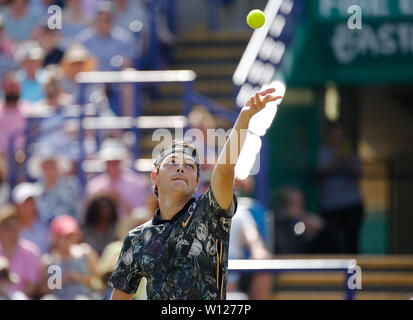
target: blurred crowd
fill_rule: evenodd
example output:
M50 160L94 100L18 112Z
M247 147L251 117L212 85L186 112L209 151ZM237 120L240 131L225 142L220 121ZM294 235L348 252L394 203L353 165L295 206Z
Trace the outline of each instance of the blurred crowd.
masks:
M169 45L174 40L163 22L153 27L151 20L150 0L71 0L63 1L41 0L0 1L0 209L0 299L101 299L107 296L106 279L113 269L120 251L123 239L129 230L150 219L157 205L147 176L131 170L131 156L118 131L108 131L98 137L105 141L91 151L102 168L87 178L87 184L83 185L76 174L79 155L78 124L67 119L75 112L80 95L80 89L75 77L82 71L117 71L129 68L142 69L147 68L150 57L150 37L154 27L161 45ZM133 95L129 86L97 86L88 86L84 96L93 116L130 115ZM122 96L123 103L117 110L110 101L115 90ZM61 7L61 15L49 9L54 5ZM86 131L86 139L92 135L95 142L98 133ZM57 280L50 284L53 274ZM144 289L137 296L144 296Z
M111 294L107 282L119 255L124 237L128 231L152 218L157 204L148 175L132 170L132 156L121 132L114 130L103 132L86 131L87 148L101 166L83 185L77 176L79 153L78 137L79 125L66 119L75 111L81 92L75 76L84 71L115 71L132 67L138 69L145 68L151 54L149 45L151 28L148 0L68 0L64 1L42 0L2 0L0 4L0 256L0 299L105 299ZM289 186L281 191L277 207L268 208L254 197L255 183L253 177L236 181L236 191L239 197L239 207L232 223L229 259L270 259L275 254L330 253L357 253L358 234L363 215L362 201L357 188L357 180L360 174L360 162L346 141L343 126L335 124L328 128L327 140L321 151L318 172L321 194L321 214L307 212L303 190ZM87 87L85 98L94 115L130 115L133 96L129 86L96 86ZM229 298L267 299L272 291L272 274L245 276L230 272L228 279ZM216 126L213 116L203 107L197 105L189 117L191 126L203 132ZM47 7L58 4L62 9L62 29L50 29ZM214 164L203 164L198 195L207 189ZM165 24L160 22L157 32L160 42L168 46L174 41ZM119 111L111 105L112 91L119 91L123 103ZM197 147L216 158L216 149L205 141ZM145 281L142 281L135 299L145 299ZM101 145L93 144L97 134L102 141ZM9 177L13 169L14 183L10 184ZM25 158L28 144L30 148L30 158ZM11 158L16 166L9 168Z

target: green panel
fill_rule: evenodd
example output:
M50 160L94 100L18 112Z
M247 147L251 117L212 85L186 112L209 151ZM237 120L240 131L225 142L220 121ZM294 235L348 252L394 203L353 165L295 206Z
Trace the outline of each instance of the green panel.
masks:
M289 86L316 86L323 85L328 81L333 81L340 85L387 84L396 84L411 83L413 79L413 16L393 14L388 18L384 17L372 19L363 19L362 30L350 30L347 25L346 18L335 19L335 14L331 13L334 19L327 19L320 21L317 17L314 7L318 8L318 1L309 0L305 18L295 31L294 36L294 42L288 47L281 66L281 72ZM313 10L310 10L312 2ZM412 6L413 1L409 0Z
M384 212L367 212L361 228L360 235L360 254L385 254L389 253L389 230L388 213Z
M350 15L348 12L348 8L352 5L357 5L361 8L363 19L369 21L373 20L394 19L400 20L401 19L413 18L413 0L317 0L313 2L314 17L321 21L340 21L347 19Z
M280 188L288 186L297 187L304 192L307 203L307 209L315 212L319 212L318 192L316 182L313 175L317 159L317 152L320 141L320 134L319 114L317 106L294 106L282 104L279 108L274 122L267 135L270 141L270 185L269 198L271 202L271 206L274 207L279 203L276 202Z

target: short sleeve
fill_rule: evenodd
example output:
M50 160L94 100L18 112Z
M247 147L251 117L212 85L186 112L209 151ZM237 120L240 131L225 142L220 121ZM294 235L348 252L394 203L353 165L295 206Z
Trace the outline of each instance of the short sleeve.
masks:
M229 239L229 235L232 217L233 217L237 209L237 199L233 191L233 200L230 207L228 213L226 210L219 206L212 191L211 187L209 187L206 192L201 195L200 199L203 212L206 214L211 224L211 232L217 237L221 239Z
M129 233L125 238L121 252L119 256L118 261L114 270L108 282L109 286L116 289L129 294L135 294L138 288L140 281L142 277L139 273L136 267L136 262L134 257L134 253L132 239L134 236Z
M232 218L234 215L237 209L237 200L234 190L233 193L233 199L230 207L228 212L219 205L212 191L211 187L209 187L205 193L206 198L207 202L207 208L214 214L218 216L228 218Z

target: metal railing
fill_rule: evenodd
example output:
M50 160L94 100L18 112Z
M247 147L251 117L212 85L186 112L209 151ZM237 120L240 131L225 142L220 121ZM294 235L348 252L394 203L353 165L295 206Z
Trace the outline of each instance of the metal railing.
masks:
M196 73L191 70L169 70L145 71L127 70L116 72L88 72L78 74L77 81L80 86L80 92L79 101L81 105L86 104L86 87L91 84L124 84L128 83L136 85L135 96L135 103L132 116L136 118L141 116L143 103L142 98L142 84L163 84L168 83L181 84L183 87L183 116L188 117L193 105L200 104L204 106L213 114L226 119L234 123L238 114L237 110L232 111L224 108L206 97L196 92L194 88L194 82L196 79ZM80 162L84 161L85 156L83 144L85 127L80 126L79 135L79 140L81 143L80 158ZM140 131L139 125L134 124L131 129L135 135L136 141L139 141ZM140 157L140 151L137 142L133 151L135 160ZM78 171L78 175L83 185L86 181L83 172ZM82 113L79 118L80 123L83 123L84 116ZM120 100L115 100L114 103L120 103Z
M86 175L82 168L82 163L86 159L85 140L85 131L88 129L100 130L109 129L120 129L131 130L135 136L135 141L139 142L140 130L144 128L142 124L142 108L143 104L142 93L142 84L161 84L170 83L181 84L183 87L183 116L187 117L194 105L199 104L203 105L213 114L234 123L238 114L238 110L228 110L195 91L194 86L196 75L194 71L190 70L141 71L131 70L126 71L100 72L88 72L78 74L77 81L80 87L78 101L79 103L78 110L75 116L68 116L63 119L77 119L79 129L77 139L79 143L79 154L77 175L83 187L86 185ZM133 113L131 117L116 117L109 119L111 123L108 126L108 121L97 114L91 114L87 112L86 106L88 102L86 98L87 86L93 84L124 84L129 83L136 85L135 96L135 105L133 109ZM9 182L11 187L15 187L17 174L17 167L15 159L15 142L18 137L23 136L26 140L25 150L26 160L30 157L31 151L29 148L30 143L36 139L36 133L33 129L36 121L41 121L42 117L28 119L27 127L14 133L10 138L9 145ZM140 157L140 151L139 144L135 142L132 152L133 152L134 161ZM25 167L25 163L23 163L23 168L26 179L30 180ZM119 99L115 99L112 104L119 104L123 102ZM98 140L98 134L94 136ZM188 129L186 124L184 129ZM95 142L99 145L98 141Z
M328 272L335 271L344 272L345 276L345 282L343 288L347 300L354 300L355 289L351 287L349 279L352 275L351 269L357 266L357 261L354 259L284 259L262 260L242 259L236 260L231 258L228 262L228 270L230 271L248 273L261 273L268 272L275 273L297 271L311 271Z

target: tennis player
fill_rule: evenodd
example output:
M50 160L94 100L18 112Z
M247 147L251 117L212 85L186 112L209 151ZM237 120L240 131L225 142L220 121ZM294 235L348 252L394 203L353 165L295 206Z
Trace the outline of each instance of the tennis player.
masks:
M254 95L242 109L218 159L211 178L210 187L195 200L194 195L198 187L200 171L197 150L187 143L174 141L172 145L162 150L155 162L155 168L151 175L155 195L158 199L159 205L152 220L130 231L126 237L116 267L109 280L109 285L114 288L110 299L115 300L132 299L142 278L147 278L147 299L183 299L222 300L226 298L226 292L228 253L231 219L237 209L237 200L233 190L234 186L234 169L246 136L241 130L247 130L251 117L264 108L267 103L282 98L272 95L276 89L267 89Z

